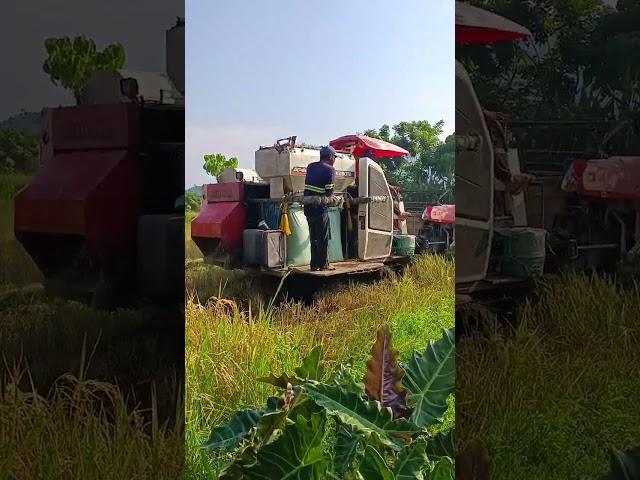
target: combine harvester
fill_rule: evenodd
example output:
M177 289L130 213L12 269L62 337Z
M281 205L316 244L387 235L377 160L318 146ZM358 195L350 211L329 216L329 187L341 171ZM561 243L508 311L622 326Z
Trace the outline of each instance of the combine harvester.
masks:
M180 19L176 26L167 31L167 74L98 71L88 80L80 105L43 110L44 130L41 148L41 166L34 179L15 196L15 235L45 276L45 290L56 296L81 301L99 308L134 306L144 303L178 305L183 302L184 266L180 253L184 251L184 207L179 198L184 194L184 23Z
M563 271L596 272L610 271L640 252L640 185L640 158L616 156L598 159L564 159L570 166L563 175L548 177L542 172L528 171L532 178L521 192L511 195L502 181L496 178L495 156L498 152L494 147L498 140L487 125L485 114L469 76L462 63L456 61L456 223L459 245L456 251L456 301L458 306L510 302L531 292L536 276ZM524 39L531 35L527 29L497 15L461 2L456 2L456 44L486 44ZM520 162L518 149L506 144L505 152L511 175L520 176ZM530 192L530 186L541 186L541 193ZM505 134L508 144L514 139ZM457 312L464 312L464 308L457 308Z
M279 140L273 147L260 147L255 154L255 175L260 181L246 181L247 172L231 170L222 174L220 183L205 185L203 195L203 208L191 225L191 237L204 255L205 261L230 269L243 269L280 278L288 274L303 278L336 277L381 272L389 268L396 269L408 264L415 251L415 237L402 232L404 228L394 215L394 200L383 170L372 158L403 156L409 153L390 143L362 136L349 135L335 140L330 143L339 153L334 166L336 173L334 197L323 197L328 206L331 225L331 238L329 246L329 261L337 268L332 271L310 271L310 246L308 226L303 211L303 204L320 197L302 197L307 165L319 160L319 148L295 145L295 137ZM396 203L395 212L401 206Z
M419 245L420 253L430 253L443 254L451 251L455 245L455 205L447 204L437 204L435 205L427 205L421 217L423 222L423 225L418 234L416 240Z

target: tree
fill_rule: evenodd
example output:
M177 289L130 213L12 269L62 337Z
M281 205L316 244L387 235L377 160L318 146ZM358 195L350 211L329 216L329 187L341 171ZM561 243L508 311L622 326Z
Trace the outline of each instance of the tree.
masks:
M53 83L71 91L78 104L87 81L92 73L99 70L118 70L124 67L125 59L125 52L123 46L119 44L108 45L102 51L98 51L94 41L82 35L72 38L67 37L55 38L50 38L45 41L47 56L42 69L49 75Z
M203 156L204 160L203 169L210 175L216 178L227 168L238 168L238 160L235 156L228 159L222 154L218 153L216 154L207 154Z
M201 206L201 195L195 192L191 191L190 192L186 192L185 197L185 205L187 211L199 211Z
M444 121L439 121L432 125L427 121L401 122L391 128L387 125L383 125L379 130L371 129L365 130L364 135L388 141L405 149L409 152L411 158L384 158L377 160L383 168L390 183L400 185L403 190L421 191L437 197L452 189L454 180L455 152L453 137L448 137L444 143L438 138L443 134Z
M38 136L15 128L4 127L0 129L0 169L6 172L15 170L20 172L31 173L36 170L38 163Z

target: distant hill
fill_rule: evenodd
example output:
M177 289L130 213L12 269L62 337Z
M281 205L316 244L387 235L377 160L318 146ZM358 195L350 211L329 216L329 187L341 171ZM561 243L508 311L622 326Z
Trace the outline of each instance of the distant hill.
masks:
M197 186L199 185L195 185L185 190L185 194L190 193L192 193L201 194L203 185Z
M22 112L12 116L0 122L0 128L12 128L36 135L40 134L41 130L41 117L39 112Z

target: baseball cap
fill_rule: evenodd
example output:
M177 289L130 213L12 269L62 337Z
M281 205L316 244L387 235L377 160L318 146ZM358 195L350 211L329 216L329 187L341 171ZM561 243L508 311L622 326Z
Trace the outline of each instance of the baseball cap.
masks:
M333 156L337 156L337 152L336 151L333 147L329 146L325 146L320 149L320 156L321 158L325 158L330 156L333 155Z

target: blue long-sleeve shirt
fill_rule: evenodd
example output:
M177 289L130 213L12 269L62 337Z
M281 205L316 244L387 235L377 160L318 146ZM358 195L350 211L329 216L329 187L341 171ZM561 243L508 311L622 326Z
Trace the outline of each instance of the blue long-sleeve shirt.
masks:
M333 166L321 161L311 163L307 167L305 181L304 196L317 195L322 195L331 196L333 193L335 178L335 170Z

